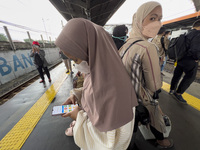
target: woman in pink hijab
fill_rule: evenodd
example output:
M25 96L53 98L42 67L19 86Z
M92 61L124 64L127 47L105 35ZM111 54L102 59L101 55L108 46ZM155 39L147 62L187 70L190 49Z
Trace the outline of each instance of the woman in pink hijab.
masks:
M73 135L75 142L81 149L88 150L125 150L128 146L130 142L134 125L135 107L137 104L137 99L131 83L131 80L120 58L116 47L110 35L100 26L95 24L88 20L80 18L76 18L69 21L60 34L55 43L62 50L64 54L75 62L78 70L79 71L85 74L84 83L80 96L75 94L70 97L65 104L74 103L74 101L79 99L81 100L82 108L78 107L73 111L63 116L70 117L77 121L73 129Z

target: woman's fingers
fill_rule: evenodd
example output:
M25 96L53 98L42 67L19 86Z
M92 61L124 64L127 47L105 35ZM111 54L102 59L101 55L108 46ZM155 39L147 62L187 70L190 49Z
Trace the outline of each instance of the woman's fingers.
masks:
M69 117L74 120L76 120L78 112L81 110L80 107L76 106L74 110L68 113L62 115L62 117Z
M62 105L66 105L73 104L70 96Z
M66 113L61 116L63 117L71 117L71 112L67 113Z
M74 104L75 105L77 100L75 96L76 95L72 95L61 105L65 105Z

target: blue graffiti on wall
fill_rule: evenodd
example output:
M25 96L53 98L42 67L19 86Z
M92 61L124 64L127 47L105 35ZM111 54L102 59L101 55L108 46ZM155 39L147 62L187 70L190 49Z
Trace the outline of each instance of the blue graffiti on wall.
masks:
M23 63L20 60L16 55L13 55L13 59L14 69L15 73L18 69L19 68L25 69L25 67L28 68L27 62L28 63L32 66L33 64L31 57L30 58L29 54L27 54L27 58L24 54L21 54L22 60L23 58ZM6 59L2 57L0 57L0 72L2 76L4 76L10 74L12 72L12 68L8 63ZM22 64L24 63L24 65Z

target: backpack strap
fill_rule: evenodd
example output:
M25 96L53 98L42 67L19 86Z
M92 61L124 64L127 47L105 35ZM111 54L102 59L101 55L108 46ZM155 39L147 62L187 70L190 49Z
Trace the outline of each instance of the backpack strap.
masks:
M140 41L144 41L142 40L139 40L135 41L129 45L129 46L124 52L121 57L122 60L124 56L130 47L134 44Z

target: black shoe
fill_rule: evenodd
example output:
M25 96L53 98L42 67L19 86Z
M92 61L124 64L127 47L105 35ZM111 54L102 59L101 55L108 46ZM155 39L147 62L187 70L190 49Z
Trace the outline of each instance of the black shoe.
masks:
M174 95L178 101L184 104L187 104L187 101L183 99L182 95L181 94L179 95L176 93L174 93Z
M169 94L171 95L175 93L175 90L170 90Z

